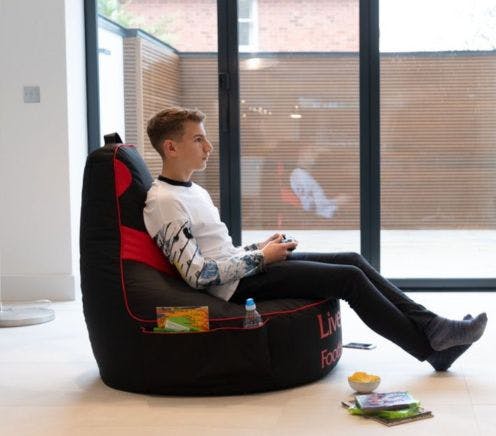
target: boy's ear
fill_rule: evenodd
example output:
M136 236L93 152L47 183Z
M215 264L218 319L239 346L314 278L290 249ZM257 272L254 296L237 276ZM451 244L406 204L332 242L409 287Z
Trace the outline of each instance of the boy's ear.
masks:
M165 155L170 155L170 154L175 152L176 150L176 145L174 141L170 139L165 139L162 146Z

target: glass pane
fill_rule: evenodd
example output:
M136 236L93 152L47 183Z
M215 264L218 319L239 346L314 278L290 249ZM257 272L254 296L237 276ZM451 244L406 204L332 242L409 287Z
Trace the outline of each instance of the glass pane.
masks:
M102 134L118 131L125 142L135 144L144 158L153 176L157 176L161 170L161 159L150 143L146 134L146 122L157 112L169 106L177 105L192 108L198 108L206 114L205 128L214 148L205 172L195 174L193 180L205 187L211 193L213 201L219 208L219 174L218 131L217 6L215 0L207 3L201 0L191 0L187 2L168 0L151 3L147 0L98 0L99 27L98 28L101 129ZM191 38L192 29L198 34L202 38Z
M282 8L280 2L261 1L257 2L258 52L240 55L242 207L242 233L243 243L259 241L276 231L283 231L296 237L300 242L299 249L303 251L360 251L359 220L359 67L358 2L336 2L331 0L315 2L285 2L287 7Z
M239 45L249 45L250 43L250 33L249 35L250 29L250 23L246 22L240 22L239 25L238 37Z
M381 0L380 8L381 92L381 201L382 214L381 233L382 273L388 277L401 278L473 278L494 277L496 252L496 83L494 79L496 72L496 1L422 0Z
M250 18L251 16L252 4L254 0L239 0L238 7L238 14L239 18Z

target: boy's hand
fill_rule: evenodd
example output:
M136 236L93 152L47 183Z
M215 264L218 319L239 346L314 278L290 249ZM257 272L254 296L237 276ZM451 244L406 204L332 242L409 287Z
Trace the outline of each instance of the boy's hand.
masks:
M260 243L259 244L259 248L262 249L269 243L276 240L281 236L283 236L279 233L276 233L274 234L264 241Z
M284 235L279 235L277 238L270 241L266 245L262 250L264 256L265 264L268 264L285 260L288 255L290 250L294 250L297 246L297 242L281 243Z

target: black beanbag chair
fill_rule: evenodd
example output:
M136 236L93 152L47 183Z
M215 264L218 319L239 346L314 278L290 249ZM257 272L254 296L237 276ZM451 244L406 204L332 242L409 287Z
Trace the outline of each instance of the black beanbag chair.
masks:
M180 277L146 232L142 215L147 191L153 180L135 146L118 144L120 140L116 134L106 136L106 145L90 154L85 166L81 218L80 249L81 283L85 318L92 347L102 379L109 386L122 390L155 394L198 395L236 394L285 388L317 380L330 372L341 356L341 324L338 300L332 299L320 301L285 299L256 302L264 321L263 327L245 330L242 326L245 310L242 305L223 301L204 292L190 288ZM157 333L153 331L156 321L156 306L209 306L210 331L198 333Z

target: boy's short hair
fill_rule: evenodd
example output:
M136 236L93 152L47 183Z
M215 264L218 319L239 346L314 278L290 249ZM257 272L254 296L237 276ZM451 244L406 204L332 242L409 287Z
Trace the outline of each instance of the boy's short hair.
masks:
M199 123L203 122L206 116L200 111L196 109L192 110L180 107L170 107L159 112L150 119L147 126L147 133L151 143L155 150L164 158L163 152L160 146L165 139L170 139L177 140L181 138L184 133L184 123L187 121L191 121Z

